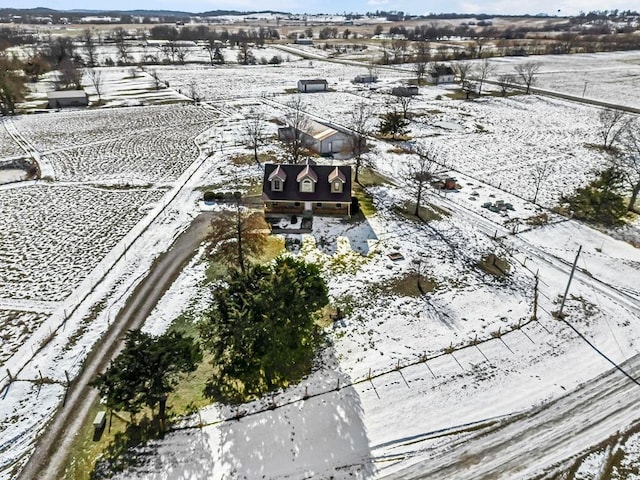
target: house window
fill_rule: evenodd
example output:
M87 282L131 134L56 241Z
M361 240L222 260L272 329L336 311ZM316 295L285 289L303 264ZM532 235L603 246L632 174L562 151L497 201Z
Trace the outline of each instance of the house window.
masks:
M332 184L332 192L337 193L341 193L342 191L342 183L339 181L334 181Z
M274 179L272 182L272 190L275 191L282 191L282 189L283 185L281 180L279 179Z
M336 208L342 208L342 207L341 203L337 203L336 206Z
M314 191L313 184L312 180L306 178L301 181L300 187L300 191L303 192L311 193Z
M300 206L300 202L295 202L294 205L295 207L299 207Z
M277 206L278 204L278 202L272 202L272 206Z
M321 202L317 202L319 203L316 203L317 208L318 207L322 207L322 203Z

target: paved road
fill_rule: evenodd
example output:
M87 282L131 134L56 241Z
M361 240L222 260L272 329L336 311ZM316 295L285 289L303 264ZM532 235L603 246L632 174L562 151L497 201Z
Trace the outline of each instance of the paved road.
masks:
M73 382L67 396L65 404L57 412L53 420L39 440L35 450L19 476L19 480L58 480L66 463L69 449L74 438L84 422L91 421L87 417L90 408L97 397L97 391L89 386L96 374L104 370L121 349L124 336L128 330L140 327L162 296L171 285L187 262L194 256L208 231L213 213L203 213L196 218L185 232L178 237L171 249L156 260L148 274L136 288L127 303L103 338L96 345L84 364L82 371Z
M509 480L541 478L559 478L559 474L571 467L579 452L583 452L621 431L628 431L640 418L637 406L640 401L640 387L614 370L610 370L559 399L543 405L514 420L508 420L490 432L484 431L437 445L433 450L426 447L421 458L415 459L414 464L383 477L388 480L436 478L455 480L466 480L471 478L481 480ZM640 356L635 356L622 365L636 376L640 368Z

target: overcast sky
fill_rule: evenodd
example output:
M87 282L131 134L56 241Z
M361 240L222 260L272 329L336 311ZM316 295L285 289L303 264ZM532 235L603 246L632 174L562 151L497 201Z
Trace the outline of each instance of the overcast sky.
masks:
M462 13L517 14L577 15L580 11L640 9L638 0L621 0L617 2L610 2L599 0L564 0L544 2L529 0L498 0L492 1L476 0L322 0L136 0L0 0L0 7L21 8L30 8L40 6L62 10L73 9L130 10L134 9L175 10L197 12L220 9L228 9L244 11L275 10L296 13L336 13L351 12L362 13L380 10L399 10L412 14L418 14L451 12Z

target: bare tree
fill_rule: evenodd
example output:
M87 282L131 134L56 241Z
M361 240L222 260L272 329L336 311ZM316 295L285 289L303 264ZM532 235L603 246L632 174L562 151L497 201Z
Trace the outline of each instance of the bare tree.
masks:
M349 137L349 143L355 162L355 182L359 184L359 171L365 164L363 155L366 150L366 138L370 132L371 108L365 101L361 101L360 103L356 104L351 112L349 126L352 133Z
M534 84L536 80L536 76L540 70L541 64L538 62L530 61L519 65L515 66L516 74L521 78L524 83L526 87L526 94L530 94L530 87Z
M265 117L263 112L257 111L252 109L245 120L243 126L244 133L247 144L253 151L254 159L257 165L260 165L258 154L258 150L265 140Z
M240 205L240 195L237 191L235 197L235 205L233 211L223 211L211 221L212 230L207 239L209 243L208 255L226 263L231 263L244 272L246 268L249 257L260 255L266 245L268 228L261 212L251 212Z
M23 100L27 92L27 88L25 82L25 78L18 73L20 62L15 56L9 58L4 52L0 52L0 115L14 115L16 111L16 104Z
M126 40L127 34L126 29L119 27L114 30L114 37L120 60L121 63L125 65L131 60L130 47Z
M70 88L78 90L82 89L82 83L83 71L76 66L71 60L65 58L59 65L59 72L57 78L57 88L62 90Z
M628 211L639 212L634 208L640 192L640 124L637 120L633 123L629 123L623 140L624 150L621 155L616 156L616 165L623 175L625 181L631 189L631 197L627 207Z
M485 45L490 40L486 36L474 30L471 37L475 44L474 50L475 52L475 57L479 59L482 57L482 50Z
M91 69L87 69L87 75L98 96L98 104L100 105L102 104L101 95L102 91L103 81L102 71L94 68L89 68Z
M176 44L175 45L175 57L180 64L184 65L186 61L186 58L189 53L189 48L185 45L183 45L178 43Z
M83 46L86 52L87 62L87 66L91 68L95 67L97 64L97 45L95 41L92 33L90 29L85 29L82 34L80 38L83 44Z
M286 104L287 108L285 115L285 119L289 129L289 133L286 139L285 145L292 163L299 163L300 157L305 146L304 135L304 131L309 124L309 120L304 112L305 106L301 96L297 95Z
M415 73L418 85L422 84L422 80L426 74L429 62L431 57L430 52L430 47L428 42L422 41L417 43L416 48L415 58L415 62L413 66L413 72Z
M217 41L213 35L207 38L207 42L204 48L209 55L211 65L218 63L220 63L216 61L216 52L220 52L219 47L220 46L216 43Z
M626 114L620 110L605 108L599 112L600 128L600 136L602 140L602 145L603 149L609 151L613 149L613 145L617 141L628 126L630 122L630 120Z
M472 64L465 62L459 61L452 66L461 84L464 84L468 77L472 69Z
M200 95L200 90L196 81L192 79L188 84L187 86L188 92L188 96L192 99L194 103L198 103L201 100Z
M153 81L154 86L155 90L160 90L162 83L162 81L159 76L158 72L154 69L149 72L149 73Z
M414 154L410 156L401 173L415 199L414 215L421 219L420 214L420 206L427 189L433 179L435 171L438 165L437 158L437 153L432 144L428 146L416 146L413 150Z
M536 163L534 166L532 177L533 178L534 194L532 201L535 205L541 187L543 184L550 176L553 172L553 167L551 161L543 161L545 162Z
M503 74L501 75L500 75L498 80L501 91L502 96L506 96L507 93L509 89L510 89L514 86L515 80L514 76L510 74Z
M250 65L256 63L255 57L248 44L245 40L238 45L239 50L237 55L238 63L242 65Z
M390 58L388 49L389 47L389 43L387 40L383 40L380 42L380 46L382 50L382 57L380 61L382 65L388 65L390 62Z
M478 95L481 95L483 85L488 78L495 72L495 66L490 62L488 58L485 58L478 67L476 76L478 83Z
M409 93L396 96L396 102L400 107L401 112L402 110L403 118L408 120L409 114L409 109L411 104L413 100L413 96Z
M407 49L407 41L402 39L398 39L392 41L391 47L393 55L393 63L398 64L403 63Z

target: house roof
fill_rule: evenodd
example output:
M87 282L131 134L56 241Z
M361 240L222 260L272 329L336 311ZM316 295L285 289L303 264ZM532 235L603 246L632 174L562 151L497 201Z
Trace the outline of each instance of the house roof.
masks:
M323 84L327 84L327 80L323 79L301 79L297 81L304 85Z
M346 182L346 178L345 176L340 169L336 166L334 170L328 175L328 179L330 183L337 179L344 183Z
M315 139L320 141L330 137L338 132L338 131L328 126L310 119L307 119L302 126L300 130L307 134Z
M444 65L439 65L431 69L430 73L432 76L436 76L455 75L455 73L452 67Z
M275 178L276 178L280 179L283 183L285 181L287 176L283 169L280 168L280 165L274 170L273 171L268 178L269 181L271 181Z
M88 94L83 90L66 90L64 91L55 91L47 92L48 99L56 99L69 98L86 99Z
M298 182L302 181L305 177L310 179L316 183L318 182L318 176L314 170L315 169L312 169L310 165L307 165L304 169L300 171L296 178Z
M351 184L352 172L350 166L313 165L274 164L265 164L262 199L266 201L299 201L351 203ZM299 183L295 179L304 177L305 170L309 175L312 171L317 177L314 192L300 192ZM277 169L283 171L289 180L284 182L282 191L271 191L270 175ZM345 178L345 187L341 193L331 192L331 182L328 177L337 170Z

